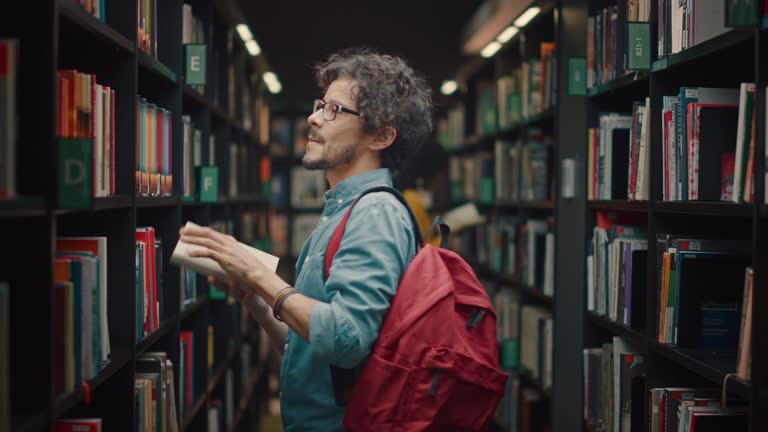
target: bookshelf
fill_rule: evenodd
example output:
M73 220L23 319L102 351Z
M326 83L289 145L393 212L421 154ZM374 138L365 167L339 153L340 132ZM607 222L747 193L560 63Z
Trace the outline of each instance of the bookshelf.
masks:
M256 322L244 316L239 306L215 297L199 275L197 297L182 305L181 270L169 262L181 225L189 220L204 224L228 220L236 237L255 231L241 216L248 211L264 215L265 224L270 206L267 184L245 172L231 173L239 182L237 193L229 188L229 144L234 144L257 174L262 158L269 158L260 131L256 102L267 110L272 101L257 76L269 67L265 60L249 58L233 27L244 20L234 1L157 1L157 57L139 47L137 2L105 0L105 20L97 19L72 0L52 0L36 4L13 3L0 17L0 38L19 38L17 99L18 127L16 198L0 202L0 234L18 247L0 268L0 280L10 282L10 425L12 431L52 431L57 420L65 418L102 418L102 430L136 431L137 412L133 394L138 358L146 353L163 351L174 364L174 386L181 382L180 334L190 330L194 335L194 401L178 420L180 431L207 431L209 407L216 401L232 405L236 417L225 426L231 431L252 430L259 420L266 393L264 379L268 366L256 350L263 345ZM73 391L54 392L58 364L54 357L58 323L54 271L56 239L63 236L102 236L107 238L107 312L110 349L108 360L86 383L76 383ZM114 195L95 198L81 208L63 208L59 205L60 151L57 124L57 70L73 69L96 76L97 82L115 90L114 162ZM137 164L137 95L171 112L168 124L174 192L169 196L138 196L134 174ZM142 338L137 337L137 273L135 252L137 227L153 227L164 244L156 251L163 266L157 329ZM213 203L184 198L181 179L184 163L182 115L189 115L202 133L202 163L219 166L219 200ZM182 13L185 3L192 6L195 14L205 25L207 47L207 85L203 94L185 83L185 64L182 40ZM228 66L232 65L238 88L246 89L246 98L227 92ZM263 225L255 241L264 241L268 233ZM209 148L209 136L216 136L216 148ZM248 375L252 378L240 386L240 378ZM175 396L179 410L184 395ZM234 391L226 390L233 380Z
M759 312L766 310L761 273L764 269L765 225L760 215L763 193L765 113L764 48L765 33L758 29L732 30L673 54L656 58L658 4L651 2L651 62L649 70L633 71L587 89L585 96L566 96L559 108L559 136L582 137L558 141L559 162L567 158L576 161L576 193L574 198L557 196L558 227L556 324L555 335L555 381L558 387L553 396L553 407L558 416L553 419L553 430L603 430L584 421L584 382L575 381L564 368L585 367L581 349L598 347L618 336L631 346L630 350L645 357L644 398L632 398L632 404L640 404L643 412L639 420L633 415L633 430L651 431L649 391L661 387L685 387L722 389L726 375L736 371L736 354L709 349L675 346L658 342L659 305L661 301L657 256L657 234L687 234L694 238L744 239L749 242L749 262L754 270L751 382L730 376L724 389L730 401L741 398L747 405L749 431L763 430L768 421L765 414L768 403L761 385L768 371L761 365L759 344L765 345L764 335L756 336L766 325ZM677 95L679 87L688 86L737 88L744 82L756 82L755 105L755 204L744 203L664 200L664 179L666 163L664 153L663 96ZM641 227L648 246L647 262L639 270L645 274L640 296L642 317L630 326L588 310L587 249L599 213L633 219L632 225ZM648 198L640 200L588 198L589 158L587 129L598 126L598 114L602 112L632 113L633 103L648 98L651 118L648 128ZM613 3L590 0L561 1L563 12L561 26L567 34L582 34L589 17ZM587 36L563 41L560 58L587 57ZM569 69L565 64L559 66L561 88L568 87ZM619 17L626 17L626 2L618 2ZM741 293L742 285L723 287Z
M569 59L587 58L587 18L618 2L596 0L563 0L556 3L533 1L543 11L491 59L474 59L462 69L466 73L457 78L462 90L441 117L448 125L441 143L448 153L447 180L441 193L452 196L455 186L450 182L463 176L451 176L450 160L493 152L496 140L515 140L533 127L553 130L554 151L551 172L552 198L533 202L496 196L491 199L468 198L452 199L454 205L473 201L491 226L499 215L515 216L524 220L549 215L554 216L555 252L554 296L542 295L540 290L522 283L520 277L499 269L492 240L481 242L482 231L461 234L463 241L452 246L463 254L485 285L519 292L520 304L534 304L550 310L554 321L553 342L552 390L540 392L550 401L552 431L607 430L585 422L584 349L598 347L618 336L646 360L641 398L631 400L639 415L633 415L634 430L650 431L650 390L661 387L690 387L724 389L729 401L742 400L746 407L750 431L764 430L768 422L768 393L764 387L768 372L765 366L767 321L760 317L768 308L764 276L768 243L765 195L765 96L768 33L762 27L730 30L677 52L656 59L657 2L649 2L652 55L647 69L620 73L612 79L587 87L583 94L569 91L571 75ZM751 380L727 375L736 371L736 355L730 351L678 346L658 342L658 311L661 299L656 251L658 234L689 235L693 238L740 239L748 244L748 263L754 271L752 309ZM733 202L665 200L662 110L664 96L676 95L682 86L737 88L744 82L755 82L754 107L754 203ZM641 237L648 245L647 260L640 266L639 313L630 326L589 310L587 257L598 214L624 217L643 230ZM647 99L650 116L647 132L647 196L636 199L589 198L589 129L599 127L600 112L632 113L634 103ZM515 56L525 58L541 33L548 34L557 46L557 104L539 114L492 132L480 131L476 128L477 88L483 80L498 81ZM566 160L575 164L574 196L561 196L559 170ZM540 383L524 373L513 378L522 386L541 387ZM618 3L619 28L626 28L627 1ZM736 298L743 285L737 284L728 287ZM497 412L496 423L510 420Z
M560 297L551 293L543 274L554 274L555 231L559 221L555 218L558 202L553 198L558 168L556 162L559 114L562 92L555 90L556 70L555 53L560 43L558 24L561 12L556 3L533 2L542 11L491 58L473 61L461 68L456 78L462 90L449 97L455 102L438 116L437 133L438 141L447 157L445 184L436 191L436 201L448 202L453 207L472 203L487 222L452 234L450 248L459 252L472 267L495 304L502 366L510 376L509 388L494 418L495 430L517 430L521 415L530 419L529 430L546 430L551 423L552 400L562 388L543 364L549 363L546 354L533 354L538 349L545 352L552 339L540 330L557 322L555 313ZM506 334L506 325L514 327L517 334ZM540 344L526 345L526 341L541 340Z

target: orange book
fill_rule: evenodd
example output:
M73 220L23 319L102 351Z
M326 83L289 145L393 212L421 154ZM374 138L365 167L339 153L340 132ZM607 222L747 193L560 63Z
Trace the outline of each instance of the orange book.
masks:
M71 262L69 259L57 258L55 259L54 276L55 282L69 282L71 277L70 270L70 266Z
M76 136L77 128L77 113L76 106L78 98L77 99L78 81L77 72L74 70L63 70L58 72L67 85L65 89L66 95L64 99L63 108L64 111L63 116L66 120L66 124L64 130L66 131L65 138L71 138Z
M262 157L261 160L260 174L260 178L262 182L266 182L270 180L271 176L271 159L268 157Z

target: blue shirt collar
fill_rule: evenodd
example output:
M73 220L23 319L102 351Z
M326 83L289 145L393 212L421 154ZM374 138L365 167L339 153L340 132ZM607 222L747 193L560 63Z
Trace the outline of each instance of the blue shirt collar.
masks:
M337 207L358 196L364 191L377 186L388 186L392 187L393 183L391 172L388 168L381 168L362 173L348 178L339 183L333 191L329 190L325 192L323 198L325 205L325 213L332 213Z

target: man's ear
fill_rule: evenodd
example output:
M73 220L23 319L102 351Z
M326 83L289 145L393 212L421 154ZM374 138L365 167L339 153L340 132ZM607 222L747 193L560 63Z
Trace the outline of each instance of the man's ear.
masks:
M369 149L379 151L387 148L392 145L396 138L397 134L396 129L390 126L386 126L381 132L376 135L374 139L369 145Z

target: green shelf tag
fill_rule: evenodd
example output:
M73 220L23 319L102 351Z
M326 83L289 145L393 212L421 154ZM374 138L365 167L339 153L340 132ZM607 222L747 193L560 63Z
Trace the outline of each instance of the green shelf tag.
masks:
M587 95L586 80L587 72L586 59L582 57L573 57L569 59L569 66L568 92L569 96L583 96Z
M647 70L651 69L651 23L645 22L627 22L628 30L628 70Z
M93 145L91 139L60 139L59 144L59 157L58 172L59 176L58 189L59 194L58 201L58 207L64 209L90 208L93 199L92 174L93 162L92 153Z
M185 83L191 85L206 85L206 44L187 44L185 47L186 60L185 77Z
M197 177L199 181L198 190L198 201L209 203L218 202L218 166L202 166L195 169L199 171L199 174Z

